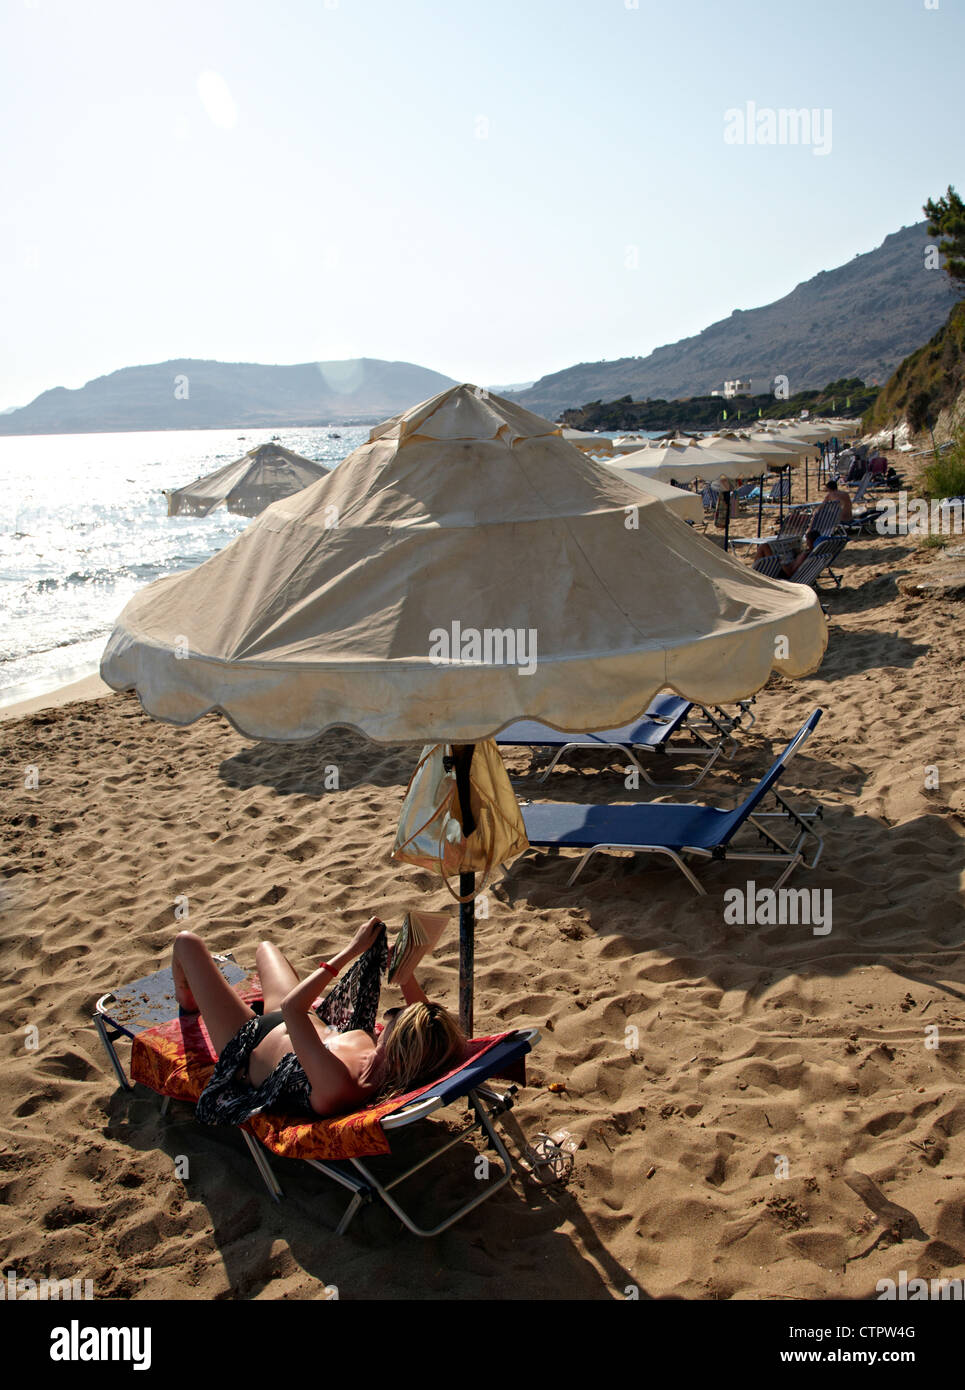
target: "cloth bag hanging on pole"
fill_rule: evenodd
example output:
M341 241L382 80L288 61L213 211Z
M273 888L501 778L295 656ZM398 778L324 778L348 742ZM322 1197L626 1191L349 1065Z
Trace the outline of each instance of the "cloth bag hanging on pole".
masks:
M450 894L459 902L469 902L477 896L494 868L515 858L529 847L522 816L497 746L491 739L474 744L469 773L470 810L475 826L468 835L463 829L452 745L445 744L426 745L408 785L392 857L441 876ZM481 873L483 877L472 894L458 894L449 881L464 873Z

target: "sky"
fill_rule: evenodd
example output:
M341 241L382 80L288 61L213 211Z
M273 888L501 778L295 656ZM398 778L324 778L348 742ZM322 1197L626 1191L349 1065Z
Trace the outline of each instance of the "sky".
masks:
M575 363L646 354L732 313L770 302L812 276L873 248L952 184L965 192L960 66L965 47L964 0L510 0L0 0L0 409L24 404L53 385L73 387L121 367L185 357L280 364L361 356L416 362L458 379L496 386L524 382ZM767 142L769 116L802 109L817 113L808 143Z

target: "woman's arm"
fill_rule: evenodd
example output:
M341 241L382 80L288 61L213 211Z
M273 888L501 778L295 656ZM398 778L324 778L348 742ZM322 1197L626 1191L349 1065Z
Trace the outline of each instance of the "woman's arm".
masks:
M334 1112L344 1104L353 1102L357 1098L358 1086L347 1066L325 1046L315 1022L311 1007L321 988L332 980L332 973L323 966L295 986L282 1000L281 1010L293 1047L312 1088L312 1105L321 1113ZM329 962L336 971L373 945L384 926L379 919L374 917L357 931L348 946L330 958Z
M427 1004L429 1002L427 997L416 979L413 973L405 981L400 984L401 989L407 1005L419 1002Z
M282 1003L282 1009L288 1024L286 1006L290 1006L293 1012L307 1013L323 988L331 984L335 976L323 966L304 979L288 993ZM347 964L373 945L384 925L378 918L374 917L357 931L348 946L328 959L337 974Z

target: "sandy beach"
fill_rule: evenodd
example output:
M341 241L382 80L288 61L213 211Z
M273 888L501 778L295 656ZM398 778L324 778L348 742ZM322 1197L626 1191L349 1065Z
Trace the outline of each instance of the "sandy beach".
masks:
M333 1235L343 1196L304 1165L276 1164L287 1200L272 1205L237 1134L199 1128L185 1104L161 1118L154 1094L118 1090L90 1021L99 994L166 964L175 931L175 898L187 894L191 928L248 966L262 937L277 941L304 972L376 911L395 927L410 904L445 910L448 898L428 876L392 864L389 854L414 754L336 730L309 747L250 743L216 715L182 730L149 719L133 695L96 695L90 684L6 713L0 731L6 786L2 816L2 1079L0 1083L0 1255L21 1276L91 1277L97 1298L325 1298L335 1285L340 1298L622 1299L628 1295L701 1299L869 1298L881 1278L965 1276L965 918L961 604L904 597L894 580L935 562L913 539L855 539L842 555L843 588L827 595L831 643L820 671L793 684L774 677L756 700L757 721L733 759L680 799L735 805L814 706L827 712L785 781L796 806L824 805L822 862L792 884L832 891L833 929L821 937L805 926L727 924L722 890L773 877L730 864L707 869L708 897L698 898L670 866L600 855L570 890L568 857L527 854L490 893L476 944L476 1032L531 1025L542 1030L515 1113L527 1134L567 1127L583 1141L566 1189L513 1184L436 1240L419 1242L383 1209L367 1208L344 1237ZM518 789L534 799L628 801L621 767L591 758ZM411 1182L410 1194L444 1205L464 1181L475 1152L465 1143ZM430 996L456 1006L457 929L454 924L420 974ZM523 777L528 757L508 756L511 775ZM423 1132L397 1146L404 1155L426 1143ZM330 766L338 767L339 790L324 789Z

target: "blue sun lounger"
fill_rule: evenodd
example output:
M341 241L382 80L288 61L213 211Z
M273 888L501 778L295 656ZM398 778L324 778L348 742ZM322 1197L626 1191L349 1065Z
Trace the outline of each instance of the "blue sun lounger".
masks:
M441 1233L500 1190L512 1177L512 1160L494 1123L498 1117L512 1134L517 1128L510 1113L520 1083L525 1085L525 1058L540 1037L538 1029L524 1028L470 1042L471 1056L447 1076L406 1096L373 1105L384 1138L381 1143L361 1144L353 1138L366 1110L328 1120L277 1120L252 1131L258 1114L238 1128L272 1199L277 1201L284 1195L266 1155L270 1153L307 1163L346 1190L351 1199L335 1230L341 1236L362 1205L379 1200L416 1236L430 1237ZM114 1043L123 1037L142 1047L142 1058L152 1056L151 1044L143 1044L160 1030L185 1031L196 1017L190 1014L181 1025L170 968L165 969L100 996L92 1019L120 1088L133 1090ZM489 1159L493 1176L483 1183L472 1177L462 1184L469 1196L431 1227L420 1226L394 1193L398 1185L475 1133L496 1156ZM368 1156L390 1153L385 1139L459 1101L471 1114L461 1128L440 1131L441 1142L410 1166L379 1182ZM214 1053L193 1055L189 1049L169 1067L163 1065L141 1082L163 1095L161 1114L166 1113L171 1099L192 1100L211 1069ZM240 989L250 977L228 954L215 957L229 983ZM327 1132L325 1142L312 1152L313 1132L326 1133L334 1124L347 1126L347 1142L340 1146L340 1137ZM192 1074L195 1062L208 1069ZM248 993L260 997L260 988ZM491 1083L500 1077L498 1090ZM511 1077L514 1084L500 1084Z
M799 864L812 869L817 863L824 843L810 822L821 816L821 809L801 814L793 809L776 789L788 761L812 733L823 711L816 709L742 804L730 812L698 804L655 804L593 805L561 803L535 803L522 807L527 836L533 848L577 848L585 851L566 886L573 884L591 857L601 850L615 849L664 855L672 860L699 894L706 893L684 856L721 860L753 860L786 864L775 886L779 888ZM747 824L762 838L763 845L755 850L730 848L735 834ZM786 820L796 833L789 845L781 841L766 822L776 819ZM768 812L759 809L770 794L780 809ZM808 839L816 842L812 859L808 861L802 848Z
M516 721L494 737L498 746L554 749L552 758L536 780L543 783L564 756L573 749L603 749L622 752L651 786L659 788L675 787L684 790L697 786L720 756L732 757L737 745L735 732L749 713L748 728L756 719L750 711L751 700L740 701L738 714L732 718L720 710L707 709L675 695L666 694L655 697L642 718L630 724L601 732L568 733L536 720ZM637 753L685 758L691 761L703 761L697 777L690 781L660 782L651 777ZM674 744L671 739L678 733L688 734L692 742Z

